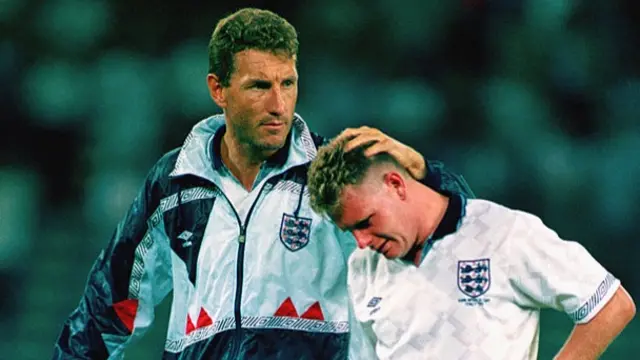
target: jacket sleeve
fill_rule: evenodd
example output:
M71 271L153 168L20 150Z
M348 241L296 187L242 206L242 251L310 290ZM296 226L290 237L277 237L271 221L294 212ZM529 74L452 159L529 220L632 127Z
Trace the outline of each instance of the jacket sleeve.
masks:
M427 175L420 181L425 185L437 191L446 195L460 194L465 196L467 198L475 198L475 195L462 175L452 172L450 169L446 168L442 162L434 160L427 160Z
M100 254L90 270L83 295L77 308L73 311L65 322L54 347L53 359L119 359L123 357L124 348L136 338L141 336L152 323L154 316L154 307L164 299L172 288L171 269L171 252L169 242L163 232L162 211L159 187L154 179L158 178L158 165L155 165L123 219L119 223L108 245Z

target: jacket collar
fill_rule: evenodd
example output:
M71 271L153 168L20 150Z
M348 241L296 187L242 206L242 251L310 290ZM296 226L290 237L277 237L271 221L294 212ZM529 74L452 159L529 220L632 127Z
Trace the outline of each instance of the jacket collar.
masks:
M202 120L195 125L187 137L180 151L173 170L169 176L176 177L187 175L193 175L208 180L217 184L220 176L218 172L221 162L218 151L214 148L214 142L217 133L222 134L225 126L225 119L223 114L217 114ZM300 115L294 114L292 128L284 148L276 153L270 160L279 165L281 173L295 166L307 164L315 158L317 151L308 127Z

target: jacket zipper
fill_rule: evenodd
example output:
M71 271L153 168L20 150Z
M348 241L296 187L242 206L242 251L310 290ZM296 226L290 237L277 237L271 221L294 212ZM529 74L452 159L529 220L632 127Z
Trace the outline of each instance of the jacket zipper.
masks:
M229 204L237 220L239 227L239 235L238 240L239 244L237 256L236 283L236 288L234 304L234 314L236 330L236 335L231 359L236 359L239 351L242 338L241 318L241 304L242 294L243 278L244 258L247 226L256 204L260 199L262 193L267 183L266 181L262 186L256 198L252 204L247 214L244 224L241 220L233 204L221 190L221 193Z

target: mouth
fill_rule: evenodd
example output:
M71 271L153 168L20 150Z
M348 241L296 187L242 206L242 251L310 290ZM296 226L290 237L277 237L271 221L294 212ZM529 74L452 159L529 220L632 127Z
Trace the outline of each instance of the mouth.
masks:
M373 249L377 252L381 254L386 256L386 252L389 250L385 247L389 241L389 239L387 239L378 247Z
M285 126L285 122L283 121L270 121L262 124L261 126L270 129L279 129L284 127Z

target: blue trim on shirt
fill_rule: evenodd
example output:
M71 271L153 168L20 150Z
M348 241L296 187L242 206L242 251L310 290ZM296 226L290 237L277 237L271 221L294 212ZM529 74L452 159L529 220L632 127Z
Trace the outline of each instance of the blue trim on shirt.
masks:
M450 196L448 205L442 220L432 235L426 240L422 250L420 261L421 263L433 246L433 243L457 231L459 228L466 213L467 198L461 194L455 194Z

